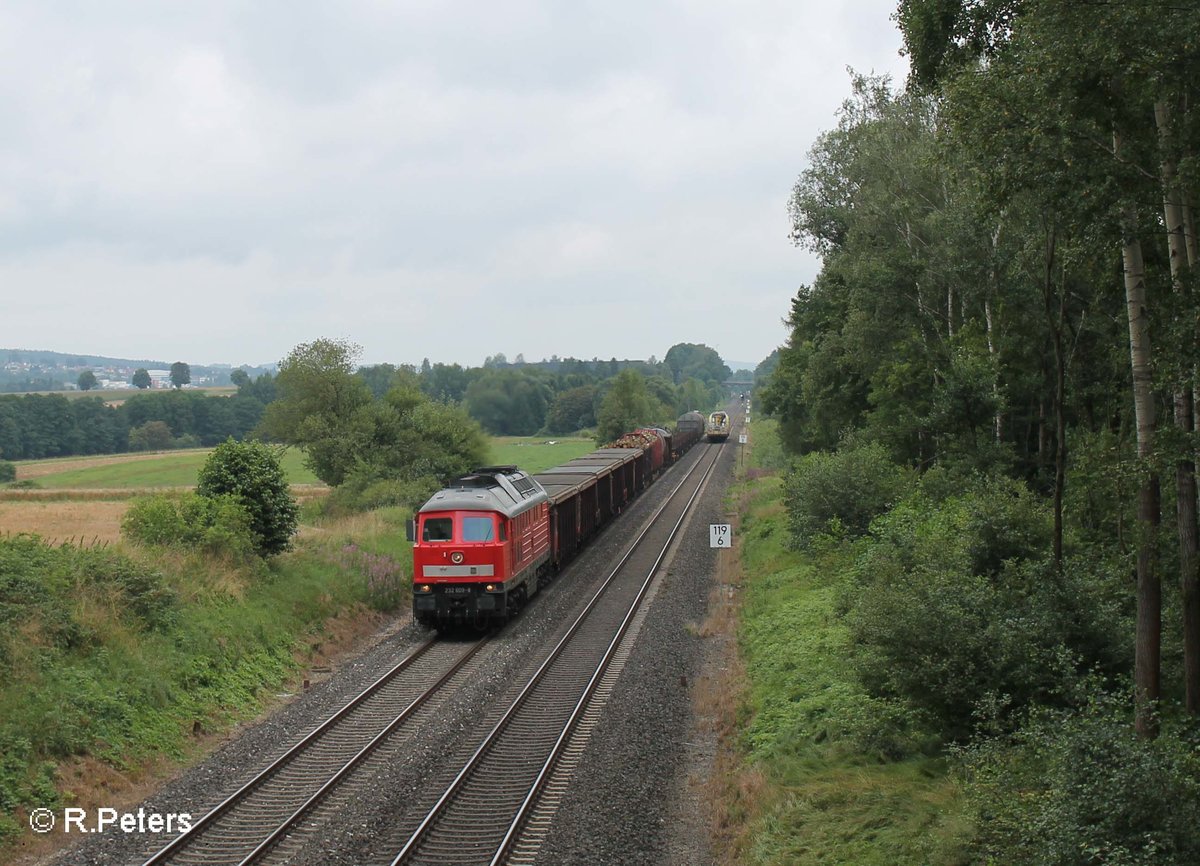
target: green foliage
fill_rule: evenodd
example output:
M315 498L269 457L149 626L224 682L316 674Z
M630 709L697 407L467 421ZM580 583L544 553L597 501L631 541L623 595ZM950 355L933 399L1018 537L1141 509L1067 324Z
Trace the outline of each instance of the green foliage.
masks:
M84 391L91 390L97 387L99 383L93 371L89 370L85 370L78 376L77 385L80 391Z
M836 453L814 452L799 459L785 480L785 496L789 517L789 526L795 545L809 546L817 536L825 534L854 537L865 533L872 519L899 501L915 485L915 476L911 471L892 463L882 446L870 444L862 447L849 447Z
M426 476L406 479L382 478L374 467L362 466L350 473L342 484L337 487L325 498L322 509L325 514L333 515L372 510L398 505L414 511L442 486L438 478L431 476Z
M122 520L122 534L136 544L201 550L213 556L242 559L255 553L255 537L252 530L250 514L239 498L231 495L207 496L188 493L179 496L157 495L135 499Z
M514 370L489 369L467 388L465 398L468 413L487 431L495 435L512 435L525 436L534 434L546 424L547 411L553 398L549 385L538 377Z
M801 866L831 863L927 866L961 865L961 845L970 828L962 818L960 791L947 774L946 762L925 756L929 737L906 705L874 698L863 689L850 656L849 630L837 614L838 586L850 568L849 551L840 548L821 558L785 548L786 518L781 506L779 480L768 476L756 479L741 512L740 555L744 584L738 637L747 685L743 742L748 768L765 779L748 833L748 846L737 858L738 863ZM751 459L758 446L760 425L756 422Z
M131 379L131 384L136 388L140 390L144 390L151 387L152 381L148 371L144 368L139 368L134 373Z
M635 370L627 369L619 373L603 400L597 415L596 441L600 443L612 441L624 433L641 426L662 422L670 413L661 403L650 394L645 378Z
M368 385L355 374L356 362L361 350L357 345L335 340L319 339L313 342L296 346L280 364L279 371L274 381L277 397L266 409L261 424L263 432L273 440L302 447L315 474L329 485L341 483L352 460L341 459L345 449L340 443L362 437L363 422L355 417L360 409L371 404L372 396Z
M678 343L670 347L664 358L664 362L671 372L676 384L684 383L688 378L695 378L707 385L718 384L730 378L731 372L715 350L703 344Z
M753 428L749 432L751 466L782 474L792 468L793 458L784 450L779 432L779 423L771 419L760 419L753 424Z
M1133 731L1128 698L1102 694L1076 712L1037 712L1014 738L984 740L965 753L969 797L978 817L977 855L982 862L1026 864L1030 866L1088 866L1099 863L1126 866L1190 866L1200 861L1200 751L1196 746L1196 733L1169 726L1157 740L1140 739Z
M353 477L359 493L375 480L425 484L428 479L442 479L465 472L481 463L487 450L481 429L459 408L434 401L417 388L408 374L395 377L395 384L382 399L374 399L364 380L352 372L358 348L338 341L321 340L299 346L283 361L276 382L279 398L270 405L262 423L266 433L282 441L303 446L308 464L322 481L337 487ZM352 491L346 498L350 502L358 497Z
M169 374L172 385L175 389L180 389L182 386L191 382L190 367L186 362L178 361L171 365Z
M1112 671L1128 661L1121 642L1122 609L1096 577L1093 563L1071 560L1060 574L1046 558L1051 522L1046 506L1018 482L979 482L938 503L921 490L872 523L871 536L859 545L855 583L847 588L846 606L858 673L868 692L881 699L901 701L918 710L939 738L963 741L980 723L1009 729L1015 715L1034 704L1059 705L1070 702L1081 671L1098 666Z
M10 461L0 459L0 483L8 483L16 480L16 465Z
M136 451L151 450L165 450L171 447L173 443L172 431L165 422L158 420L153 420L130 430L128 440L130 450Z
M570 433L594 426L596 422L593 408L596 390L594 386L586 385L563 391L556 396L547 413L545 427L548 433L558 435Z
M56 787L58 762L75 755L90 755L123 770L150 757L184 757L192 730L215 731L261 710L263 696L273 693L294 671L299 653L319 647L322 620L367 599L371 581L381 581L381 563L371 558L343 562L319 549L265 565L275 578L239 584L225 564L214 568L206 558L153 557L172 571L165 572L111 551L51 546L32 536L0 537L0 817L0 830L16 827L14 807L55 806L62 802ZM384 539L390 545L404 534L390 521ZM401 567L391 585L403 587Z
M287 480L280 463L280 453L263 443L250 441L240 443L231 439L214 449L199 472L197 492L201 497L214 498L226 496L236 499L248 515L254 550L259 556L268 557L289 549L298 524L298 507L289 490Z

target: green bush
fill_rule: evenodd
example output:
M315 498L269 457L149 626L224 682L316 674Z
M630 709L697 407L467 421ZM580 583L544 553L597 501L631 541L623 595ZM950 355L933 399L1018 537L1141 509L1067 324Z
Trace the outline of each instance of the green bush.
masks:
M1101 695L1078 712L1040 712L1011 739L987 739L966 752L967 792L977 816L979 862L1049 866L1192 866L1200 861L1200 753L1194 736L1167 727L1156 741L1139 738L1134 734L1127 698Z
M0 460L0 483L7 483L15 481L16 477L16 465L10 461L4 460Z
M237 559L247 557L256 550L250 515L240 500L231 496L205 497L189 493L177 498L159 494L135 500L122 520L122 533L137 544L198 549L217 556L228 556Z
M1067 704L1081 671L1097 666L1115 671L1128 661L1122 638L1126 630L1120 603L1107 580L1093 574L1088 563L1069 561L1061 573L1046 558L1051 528L1048 508L1018 482L995 481L937 504L919 491L872 525L871 537L860 542L854 575L842 604L851 630L856 666L865 688L877 698L902 700L919 711L934 731L947 740L964 740L982 723L1008 728L1017 712L1035 703Z
M914 472L891 462L884 447L875 443L831 453L814 452L800 459L785 478L785 497L793 543L800 548L808 547L816 537L823 534L858 536L866 532L872 519L885 512L906 495L915 483Z
M260 442L239 442L229 439L214 449L199 472L197 492L201 497L214 498L226 495L235 497L248 513L255 552L264 557L275 555L291 548L291 539L297 530L299 510L296 502L290 493L285 475L280 464L278 451Z
M343 483L334 489L324 500L323 511L328 515L366 511L391 506L399 506L414 510L422 504L442 486L436 478L429 476L412 479L381 478L374 467L360 466L349 474Z

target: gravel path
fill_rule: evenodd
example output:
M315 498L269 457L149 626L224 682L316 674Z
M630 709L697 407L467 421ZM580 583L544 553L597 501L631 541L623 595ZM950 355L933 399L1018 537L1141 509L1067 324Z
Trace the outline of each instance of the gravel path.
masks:
M694 732L691 690L705 661L708 643L697 634L705 616L717 552L708 547L708 524L723 521L722 502L737 447L724 447L721 462L658 589L649 615L546 841L542 864L701 864L710 862L704 813L689 782L711 754L711 744L698 743ZM288 848L289 862L300 864L371 863L371 851L397 850L407 830L433 803L435 783L451 779L491 725L504 696L519 689L630 540L634 527L644 521L683 473L677 466L634 503L616 525L610 527L490 645L475 681L444 703L419 746L408 748L370 778L358 779L338 801L338 811L318 826L312 842ZM190 813L198 818L404 656L426 632L412 623L382 631L373 647L335 670L330 678L245 732L142 804L147 813ZM54 865L139 863L168 841L159 835L108 833L93 836L50 861Z

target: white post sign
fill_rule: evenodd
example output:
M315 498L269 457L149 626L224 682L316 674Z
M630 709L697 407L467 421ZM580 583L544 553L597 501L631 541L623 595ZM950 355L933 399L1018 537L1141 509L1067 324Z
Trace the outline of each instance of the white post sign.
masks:
M747 444L748 438L747 434L743 433L739 435L739 444Z
M732 545L732 526L729 524L710 524L710 548L730 548Z

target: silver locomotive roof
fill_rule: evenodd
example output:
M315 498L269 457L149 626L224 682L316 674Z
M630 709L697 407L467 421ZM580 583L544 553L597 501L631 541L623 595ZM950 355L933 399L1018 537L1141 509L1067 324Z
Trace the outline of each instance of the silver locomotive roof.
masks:
M542 502L546 502L549 498L544 488L528 474L514 466L482 467L469 474L458 479L445 489L436 493L420 508L420 512L462 510L485 511L497 511L511 518Z

